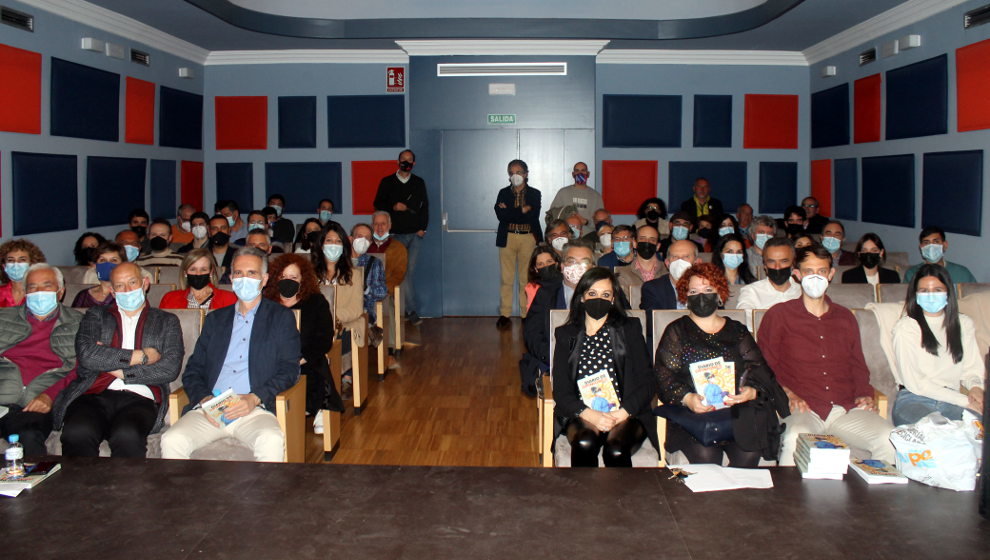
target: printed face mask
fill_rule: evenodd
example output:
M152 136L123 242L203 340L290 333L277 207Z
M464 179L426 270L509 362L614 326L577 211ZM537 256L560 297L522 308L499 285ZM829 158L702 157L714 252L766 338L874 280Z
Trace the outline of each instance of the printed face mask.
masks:
M565 266L562 271L565 279L570 285L576 285L580 280L583 275L588 269L589 267L586 263L583 262Z

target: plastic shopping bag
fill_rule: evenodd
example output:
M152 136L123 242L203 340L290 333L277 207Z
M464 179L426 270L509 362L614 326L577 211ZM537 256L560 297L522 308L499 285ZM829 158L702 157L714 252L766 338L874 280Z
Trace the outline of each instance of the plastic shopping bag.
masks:
M933 486L962 491L972 491L975 487L981 452L981 442L974 437L975 416L966 411L962 421L950 421L938 412L931 413L914 424L899 426L891 432L890 439L896 450L896 469L909 478Z

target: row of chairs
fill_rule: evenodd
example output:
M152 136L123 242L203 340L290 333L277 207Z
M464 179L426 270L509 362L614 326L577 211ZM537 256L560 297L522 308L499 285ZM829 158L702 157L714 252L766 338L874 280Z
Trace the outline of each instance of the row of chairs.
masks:
M153 284L166 284L179 285L180 267L176 266L156 266L142 266L151 276ZM85 276L88 271L92 270L92 267L86 266L58 266L63 275L65 284L85 284Z

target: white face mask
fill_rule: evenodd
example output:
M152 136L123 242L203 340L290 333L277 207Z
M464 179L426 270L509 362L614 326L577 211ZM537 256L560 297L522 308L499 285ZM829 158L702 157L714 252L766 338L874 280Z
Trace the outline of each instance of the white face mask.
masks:
M589 267L587 263L582 262L563 267L563 275L567 283L571 285L576 285L580 280L583 275L588 269Z
M510 176L510 181L513 187L518 187L524 183L525 179L521 174L514 174Z
M552 246L556 251L561 252L563 251L565 245L568 243L569 239L565 237L557 237L552 240L551 243Z
M807 275L802 278L801 282L802 288L807 296L813 299L820 299L824 295L829 284L828 279L820 275Z
M370 246L370 242L367 238L361 237L356 237L352 243L352 249L355 255L358 256L364 255Z
M668 267L671 277L676 281L678 281L684 273L692 266L689 262L682 259L678 259L670 263Z
M187 221L180 223L180 228L185 231L187 232L191 232L191 222Z
M191 232L196 240L201 240L207 238L207 230L206 226L199 225L201 226L195 226L191 228Z
M604 247L611 247L612 242L610 233L606 233L599 236L599 240L600 244Z

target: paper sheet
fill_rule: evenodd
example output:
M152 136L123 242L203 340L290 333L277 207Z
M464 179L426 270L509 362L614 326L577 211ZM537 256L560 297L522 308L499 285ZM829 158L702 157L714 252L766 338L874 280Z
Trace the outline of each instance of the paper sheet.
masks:
M762 489L774 487L770 471L766 469L747 469L723 467L719 465L709 464L687 464L685 465L670 465L669 468L679 468L694 474L687 477L684 482L693 492L702 492L753 488Z

